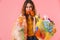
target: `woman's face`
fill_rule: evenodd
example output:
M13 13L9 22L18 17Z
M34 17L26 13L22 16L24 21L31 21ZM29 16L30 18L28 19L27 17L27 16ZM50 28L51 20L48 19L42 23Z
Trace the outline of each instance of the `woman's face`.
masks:
M32 6L29 2L26 7L26 12L28 12L32 10Z

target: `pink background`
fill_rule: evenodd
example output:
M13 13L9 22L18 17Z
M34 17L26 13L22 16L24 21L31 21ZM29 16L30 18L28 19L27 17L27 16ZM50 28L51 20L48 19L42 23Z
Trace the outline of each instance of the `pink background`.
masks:
M25 0L0 0L0 40L11 40L11 30L13 26L13 25L16 20L18 16L21 12L22 6ZM60 0L33 0L34 3L36 7L36 12L41 14L40 15L42 18L44 15L48 15L48 17L49 17L54 21L56 25L55 24L57 31L53 37L52 36L51 40L60 40L60 27L59 22L60 24L60 18L59 20L60 14L59 15L60 11L60 2L59 4Z

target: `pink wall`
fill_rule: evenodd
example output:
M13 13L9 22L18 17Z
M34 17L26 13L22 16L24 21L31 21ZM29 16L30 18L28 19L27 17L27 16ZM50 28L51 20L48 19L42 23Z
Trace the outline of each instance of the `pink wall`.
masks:
M24 2L24 0L0 0L0 40L10 40L11 38L11 30L13 26L13 25L16 20L18 16L21 12L21 9ZM35 4L37 13L40 13L41 16L48 15L48 17L49 17L55 22L57 31L55 35L53 36L51 40L60 40L60 24L59 26L60 21L59 16L60 18L59 13L60 13L59 8L60 10L59 6L60 4L59 3L60 1L58 0L33 0Z

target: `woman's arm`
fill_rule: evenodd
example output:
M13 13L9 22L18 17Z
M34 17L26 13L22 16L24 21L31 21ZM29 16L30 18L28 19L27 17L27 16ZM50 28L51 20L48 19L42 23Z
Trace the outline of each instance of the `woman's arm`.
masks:
M22 25L23 19L21 15L17 18L17 20L14 25L12 29L11 36L11 40L19 40L20 38L19 34L20 36L19 28L23 26Z

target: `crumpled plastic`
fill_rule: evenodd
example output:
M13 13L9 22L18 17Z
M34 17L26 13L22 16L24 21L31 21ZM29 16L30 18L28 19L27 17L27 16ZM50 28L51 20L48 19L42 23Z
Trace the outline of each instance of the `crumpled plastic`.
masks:
M37 36L37 38L41 38L41 39L48 40L54 35L55 32L56 32L56 29L54 25L55 25L54 22L51 19L47 18L47 19L39 18L37 15L36 18L37 19L37 23L36 23L36 35L39 35L39 36ZM40 30L40 33L39 30ZM40 34L40 35L39 34Z

